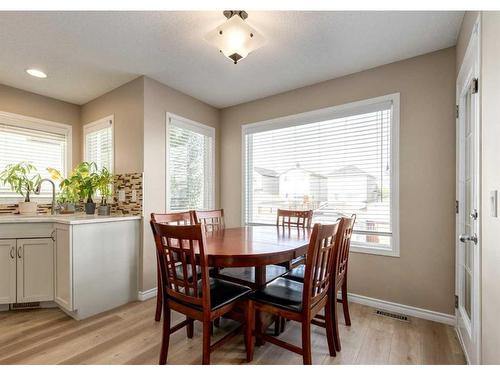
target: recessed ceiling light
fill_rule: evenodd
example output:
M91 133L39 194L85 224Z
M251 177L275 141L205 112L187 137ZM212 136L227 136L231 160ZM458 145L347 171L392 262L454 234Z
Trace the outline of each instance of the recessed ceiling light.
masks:
M42 71L35 69L30 68L25 71L30 75L39 78L46 78L47 76L47 74Z

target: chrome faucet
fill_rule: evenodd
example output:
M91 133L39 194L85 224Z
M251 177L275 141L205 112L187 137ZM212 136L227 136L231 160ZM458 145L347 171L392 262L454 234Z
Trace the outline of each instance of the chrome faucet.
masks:
M55 193L55 184L52 180L48 179L44 178L46 179L41 179L38 185L35 190L35 194L39 195L41 191L41 186L44 181L50 182L52 186L52 198L51 215L54 215L55 213L56 202Z

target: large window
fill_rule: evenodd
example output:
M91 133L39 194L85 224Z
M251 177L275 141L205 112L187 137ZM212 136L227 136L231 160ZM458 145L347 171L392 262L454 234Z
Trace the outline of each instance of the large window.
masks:
M84 160L90 162L95 162L99 170L105 167L111 172L113 171L114 161L113 132L113 116L109 116L105 118L84 126Z
M71 127L46 121L18 115L0 112L0 170L4 170L7 165L14 164L24 161L32 163L43 178L49 178L48 167L55 168L65 175L71 163L70 153L71 147ZM9 186L0 185L0 202L9 203L19 202L19 195L11 191ZM49 184L44 184L40 195L32 198L39 201L51 197L51 189Z
M213 208L214 202L214 142L215 134L212 128L168 113L167 127L167 211L181 211L191 209L208 209Z
M399 94L388 96L245 126L243 127L244 149L244 224L275 224L277 209L314 210L314 222L327 223L335 222L339 216L349 216L356 213L357 218L352 242L353 247L361 251L379 254L398 255L398 180L397 144L398 140Z

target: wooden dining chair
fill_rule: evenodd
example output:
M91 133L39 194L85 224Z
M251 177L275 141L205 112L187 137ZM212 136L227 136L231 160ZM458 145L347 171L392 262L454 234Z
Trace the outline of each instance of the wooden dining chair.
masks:
M200 210L193 211L193 217L195 223L204 225L206 231L210 232L213 231L221 230L225 228L224 215L224 209L217 209L215 210L208 210L198 211Z
M290 228L310 229L312 224L313 210L291 210L277 209L276 225L278 226ZM291 269L305 263L305 257L301 256L288 262L282 265L288 269Z
M210 353L234 336L241 330L241 326L230 332L214 344L211 344L211 326L214 319L230 312L241 303L247 303L245 298L251 290L247 287L217 279L210 278L208 268L208 257L205 251L206 247L205 233L200 224L185 226L175 226L156 223L151 219L151 226L154 234L161 274L163 297L163 308L164 312L162 342L159 363L166 364L167 360L170 335L181 328L187 325L188 337L193 337L193 321L197 320L203 322L203 345L202 364L210 364ZM171 317L171 309L187 316L185 320L171 328ZM181 264L181 273L177 272L179 260ZM198 265L201 269L201 276L197 271ZM247 343L251 340L251 336Z
M274 344L303 356L303 364L312 364L311 343L311 324L316 324L326 328L326 333L330 356L336 355L333 333L333 324L331 310L333 305L330 301L330 286L338 242L336 241L339 224L327 225L315 224L311 236L307 252L304 283L299 282L281 277L270 283L263 288L250 295L247 328L253 325L255 315L255 336L262 341ZM262 325L260 316L261 312L269 313L283 318L300 322L302 329L302 345L299 347L262 332ZM326 323L315 320L316 314L325 307L326 312ZM247 346L247 358L253 359L254 340L250 340Z
M171 225L189 225L194 224L194 219L192 211L185 211L187 212L163 213L151 213L151 221L158 223L166 224ZM162 309L162 298L163 294L161 289L162 285L161 279L161 275L159 267L159 260L157 257L157 300L155 316L155 321L160 321L161 317Z
M335 346L337 351L341 350L340 338L338 326L338 315L336 307L336 301L342 304L345 323L349 327L351 324L348 301L347 284L348 263L351 239L356 218L354 213L350 218L342 217L341 224L341 232L339 238L339 244L333 273L334 281L331 286L331 300L332 306L331 311L333 314L334 334ZM339 290L341 293L341 299L337 298Z
M341 348L338 324L338 316L336 306L336 302L341 303L343 308L344 319L347 326L351 325L348 301L347 286L347 279L348 263L351 239L356 218L354 213L350 218L342 217L340 221L338 240L339 242L337 254L335 261L334 271L331 276L335 279L331 282L332 294L331 300L333 305L331 310L333 314L334 334L336 350L340 352ZM302 265L293 269L282 277L304 283L305 267ZM324 320L325 316L318 314L317 318ZM339 290L341 294L341 298L337 298Z

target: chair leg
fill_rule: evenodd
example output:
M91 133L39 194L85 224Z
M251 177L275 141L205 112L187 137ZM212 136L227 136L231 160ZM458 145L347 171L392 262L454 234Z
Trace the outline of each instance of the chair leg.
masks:
M339 333L338 324L338 314L337 309L336 298L334 297L333 301L330 302L331 306L330 307L332 311L331 312L332 321L333 327L334 341L336 350L339 351L341 350L340 338ZM338 295L335 292L334 296Z
M276 315L275 317L274 328L274 335L277 336L280 334L281 330L281 325L282 321L280 316Z
M302 324L302 340L303 360L303 364L306 365L311 365L312 363L311 346L311 330L310 332L311 325L309 321L303 321Z
M171 318L170 309L165 302L164 305L164 316L163 323L162 342L161 346L159 364L162 365L166 364L168 355L169 342L170 334L170 320Z
M203 321L203 337L202 360L202 364L210 364L210 350L211 332L212 322L210 321Z
M351 325L351 321L350 316L348 303L347 288L347 279L345 278L341 288L342 292L342 302L344 317L346 326L350 326Z
M220 317L215 319L214 320L214 326L218 328L220 327Z
M158 274L157 279L157 286L158 284L157 293L157 300L155 317L155 321L160 321L161 317L162 309L163 292L161 289L161 282L160 277L161 277L159 273L160 271L161 270L157 269Z
M329 299L325 307L325 312L326 332L329 351L330 356L336 356L336 352L334 336L334 332L332 314L332 305L333 305L330 298Z
M286 321L288 321L283 317L281 318L280 329L280 333L283 333L285 330Z
M188 318L188 324L186 325L187 337L189 338L193 338L194 332L194 321L195 320Z
M254 343L253 330L255 322L255 312L253 304L253 301L249 300L246 312L245 340L247 353L247 362L251 362L253 360L254 348Z
M263 341L260 335L262 332L262 321L261 312L257 309L254 308L255 312L255 345L257 346L261 346L263 345Z

